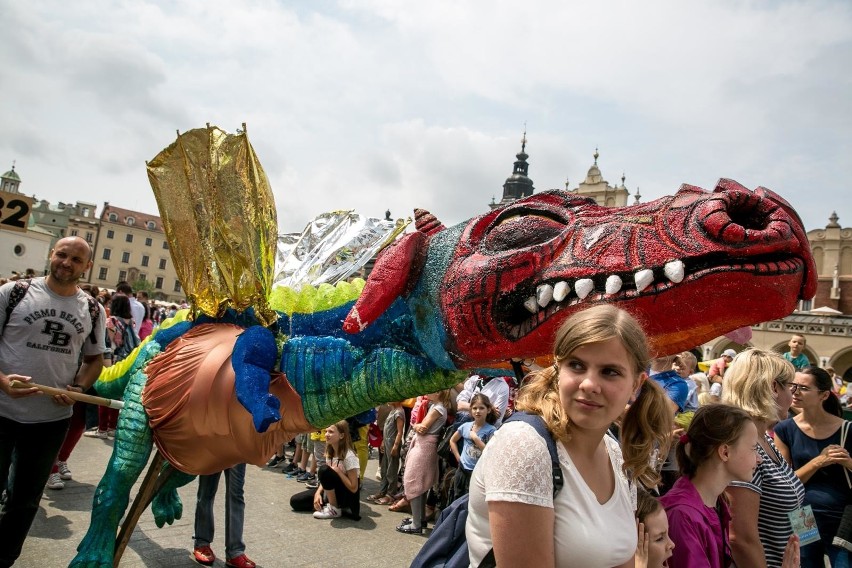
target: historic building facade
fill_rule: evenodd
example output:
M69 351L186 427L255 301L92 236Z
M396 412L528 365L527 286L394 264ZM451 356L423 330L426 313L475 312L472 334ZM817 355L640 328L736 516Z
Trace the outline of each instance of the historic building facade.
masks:
M177 302L186 297L174 267L160 217L117 207L105 202L100 217L100 227L94 247L94 264L88 281L100 287L113 288L121 281L133 283L140 279L152 283L154 299Z
M121 280L133 284L140 280L151 282L152 298L177 303L186 298L173 264L160 217L113 206L106 201L100 216L96 214L97 204L79 201L73 204L60 202L55 205L42 200L33 202L26 232L0 231L0 276L9 276L12 271L22 272L31 267L38 275L45 274L50 250L58 239L68 236L80 236L94 248L93 268L80 279L102 288L113 289ZM13 168L0 177L0 189L6 192L20 194L21 178Z
M622 207L627 205L629 193L625 185L626 177L622 175L620 186L612 186L604 179L598 164L598 159L600 155L596 147L594 155L594 161L592 165L589 169L585 178L578 186L571 190L576 193L594 199L598 205L610 207ZM635 197L635 202L639 203L640 196L638 188ZM566 190L570 184L566 180Z

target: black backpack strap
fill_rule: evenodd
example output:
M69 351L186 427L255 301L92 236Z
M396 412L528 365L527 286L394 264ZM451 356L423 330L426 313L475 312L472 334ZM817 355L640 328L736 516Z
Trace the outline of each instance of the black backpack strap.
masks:
M503 424L513 421L523 422L533 427L538 434L543 438L546 444L551 458L553 489L553 496L555 497L564 485L564 478L559 462L558 453L555 440L547 428L543 418L539 415L535 414L531 414L523 411L516 411L503 421ZM496 563L493 546L478 566L478 568L489 568L496 567Z
M88 304L88 308L91 320L92 328L89 337L92 343L93 344L97 344L96 330L100 315L100 306L96 299L86 293L86 297Z
M31 281L30 279L21 279L16 281L9 295L5 313L6 317L3 325L0 329L0 336L5 328L13 311L25 296L29 288Z
M558 454L555 440L547 428L542 416L521 411L516 411L509 416L504 422L517 421L523 422L533 427L536 431L545 441L551 458L553 485L553 496L555 497L564 485L564 477L559 462Z
M496 567L496 561L493 546L482 560L478 566L478 568L492 568Z

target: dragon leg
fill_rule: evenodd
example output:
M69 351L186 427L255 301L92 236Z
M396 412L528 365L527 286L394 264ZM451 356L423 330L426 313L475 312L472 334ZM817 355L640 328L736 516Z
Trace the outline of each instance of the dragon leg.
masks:
M261 326L254 326L247 329L237 337L232 356L232 365L235 375L235 388L237 399L252 416L255 429L260 433L266 432L269 426L281 418L280 410L281 402L277 397L269 393L270 373L276 363L277 355L277 347L273 333Z
M161 475L167 475L167 480L158 491L153 500L151 506L156 525L161 528L166 524L171 524L176 520L182 518L183 507L182 502L178 493L177 489L185 485L194 480L196 476L182 472L176 469L166 461L162 466Z
M147 378L141 369L131 376L123 398L126 406L120 411L113 451L106 470L94 494L91 521L87 533L77 548L78 553L69 566L74 568L105 568L112 567L117 528L127 507L132 486L147 465L152 450L152 435L144 409L141 403L141 393Z

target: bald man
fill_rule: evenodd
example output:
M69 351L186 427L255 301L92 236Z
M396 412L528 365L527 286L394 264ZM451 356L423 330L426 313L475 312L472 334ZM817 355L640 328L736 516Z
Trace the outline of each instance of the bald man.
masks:
M78 237L59 239L51 252L49 276L7 283L0 288L0 483L6 487L6 499L0 510L0 568L11 566L18 557L37 510L47 480L69 425L73 401L64 394L53 396L43 394L35 388L11 389L10 381L31 382L82 393L95 382L103 366L105 313L98 303L90 304L88 297L77 285L78 280L92 265L92 249L86 241ZM82 354L82 365L77 368Z

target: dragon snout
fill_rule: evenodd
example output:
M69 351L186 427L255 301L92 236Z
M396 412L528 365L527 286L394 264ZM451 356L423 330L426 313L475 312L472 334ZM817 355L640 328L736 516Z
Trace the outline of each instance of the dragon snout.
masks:
M737 248L748 247L750 255L782 252L797 253L803 248L800 236L804 234L800 221L783 207L783 200L776 199L774 194L765 190L753 192L731 180L723 180L707 200L698 208L699 224L705 231L708 237L722 244Z
M780 257L796 257L803 264L805 276L799 295L804 299L812 298L816 291L816 267L804 227L799 217L791 206L781 197L768 189L760 187L752 191L731 180L722 179L712 193L695 210L698 225L703 229L706 236L724 250L729 256L753 260L757 258L776 259Z

